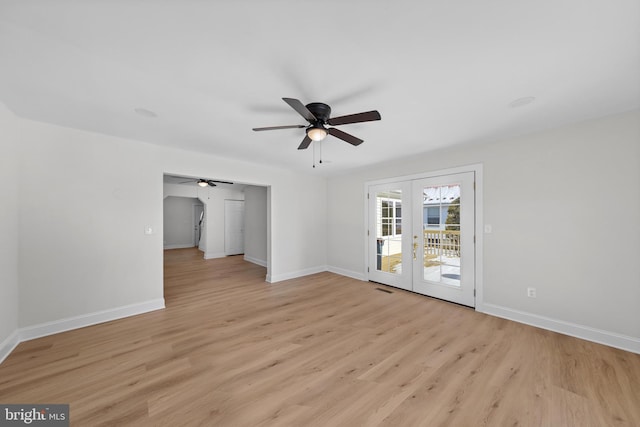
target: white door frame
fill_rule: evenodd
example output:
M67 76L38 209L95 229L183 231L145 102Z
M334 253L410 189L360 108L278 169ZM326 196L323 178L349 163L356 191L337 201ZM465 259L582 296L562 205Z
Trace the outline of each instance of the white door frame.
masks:
M369 237L367 232L369 227L369 202L367 198L368 186L384 184L402 181L407 181L425 178L431 178L444 175L448 175L466 172L475 172L475 237L476 241L475 250L475 286L476 292L475 311L484 312L483 303L483 218L483 165L478 163L462 166L409 175L364 182L364 222L365 226L363 232L365 279L369 281L369 273L371 269L376 267L370 265L369 243Z

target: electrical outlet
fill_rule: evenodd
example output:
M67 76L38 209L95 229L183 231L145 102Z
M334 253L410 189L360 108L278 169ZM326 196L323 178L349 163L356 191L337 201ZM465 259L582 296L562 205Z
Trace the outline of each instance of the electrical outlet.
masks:
M528 287L527 290L527 297L532 298L536 298L536 288L530 287Z

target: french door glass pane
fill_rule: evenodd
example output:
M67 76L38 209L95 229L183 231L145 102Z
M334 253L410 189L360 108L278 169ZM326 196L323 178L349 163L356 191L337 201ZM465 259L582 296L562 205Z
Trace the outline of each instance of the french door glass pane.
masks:
M450 185L423 187L423 229L424 251L424 268L423 279L429 281L459 287L461 278L460 259L461 252L460 237L460 185L455 183Z
M401 204L402 190L388 190L375 193L376 201L376 223L377 255L376 270L396 274L401 274L402 268L402 247Z

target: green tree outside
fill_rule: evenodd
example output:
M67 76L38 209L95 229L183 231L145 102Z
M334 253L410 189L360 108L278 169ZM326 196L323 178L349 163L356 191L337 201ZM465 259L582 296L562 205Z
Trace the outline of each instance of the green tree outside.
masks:
M459 226L460 222L460 197L453 200L451 205L448 209L448 214L445 223L446 224L445 230L449 230L458 231L460 230Z

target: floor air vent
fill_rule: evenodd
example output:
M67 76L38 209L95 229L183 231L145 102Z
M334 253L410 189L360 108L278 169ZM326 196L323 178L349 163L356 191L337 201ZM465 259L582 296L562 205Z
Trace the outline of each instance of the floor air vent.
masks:
M377 290L383 292L388 293L390 294L394 292L386 289L380 288L374 288Z

